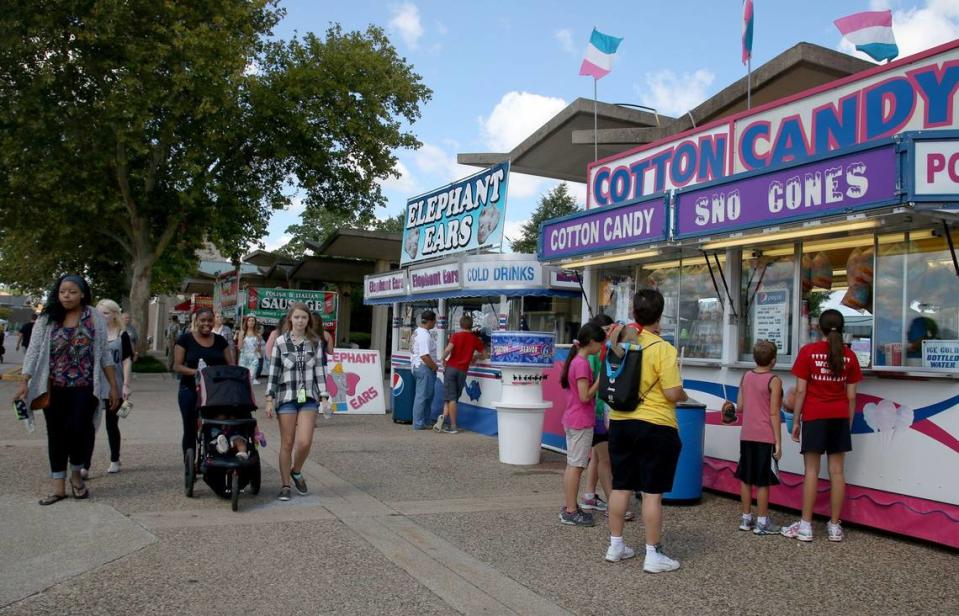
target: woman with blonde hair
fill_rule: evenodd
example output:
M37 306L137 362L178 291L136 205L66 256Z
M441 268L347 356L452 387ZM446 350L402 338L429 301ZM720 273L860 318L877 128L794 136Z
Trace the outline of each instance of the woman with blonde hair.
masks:
M277 416L280 426L281 442L279 460L282 487L278 498L283 502L291 499L291 479L299 494L304 495L308 492L307 484L301 473L303 465L308 457L312 444L316 414L321 405L329 405L325 372L321 360L323 344L315 329L313 316L305 304L295 303L290 308L284 324L282 333L278 336L272 349L266 395L268 417Z
M254 384L260 384L256 377L259 360L262 354L262 338L258 330L256 316L248 316L243 319L242 326L237 333L237 347L239 355L238 365L245 367L249 370Z
M101 299L96 305L96 310L103 317L107 327L107 350L112 356L115 367L115 381L124 401L129 400L133 352L132 341L125 329L120 306L114 301L109 299ZM85 478L89 475L95 443L95 437L104 415L110 451L110 465L107 472L112 474L120 471L120 455L121 435L119 429L119 419L118 408L110 410L108 399L102 399L95 412L93 420L94 429L87 457L81 475ZM108 392L109 388L104 375L101 375L101 392Z

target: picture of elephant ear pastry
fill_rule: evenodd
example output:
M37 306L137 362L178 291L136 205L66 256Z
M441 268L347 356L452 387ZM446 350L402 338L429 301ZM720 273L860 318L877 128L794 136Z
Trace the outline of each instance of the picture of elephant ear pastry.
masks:
M420 235L420 230L416 228L415 232L411 230L407 235L404 249L411 259L415 259L417 255Z
M481 245L485 243L497 228L500 220L500 211L495 207L491 207L487 206L482 209L479 216L478 243Z

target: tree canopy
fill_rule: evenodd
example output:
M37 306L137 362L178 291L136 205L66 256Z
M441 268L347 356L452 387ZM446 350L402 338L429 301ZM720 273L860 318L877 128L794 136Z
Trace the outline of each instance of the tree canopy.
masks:
M577 204L574 196L569 193L568 186L564 181L542 196L536 209L529 220L521 227L521 237L511 242L511 247L514 252L531 254L536 253L540 224L550 219L574 213L581 209Z
M395 150L420 146L409 129L432 94L407 62L398 55L381 28L349 33L334 24L321 37L311 33L286 41L271 38L274 26L284 17L275 0L223 0L219 2L86 2L47 0L42 11L30 3L9 3L0 18L0 278L26 289L44 288L55 274L66 270L86 273L104 288L125 285L136 320L143 320L154 281L177 280L194 265L193 252L208 240L229 257L237 257L264 235L272 211L288 206L291 187L305 194L306 220L320 212L364 215L385 202L378 182L395 174Z

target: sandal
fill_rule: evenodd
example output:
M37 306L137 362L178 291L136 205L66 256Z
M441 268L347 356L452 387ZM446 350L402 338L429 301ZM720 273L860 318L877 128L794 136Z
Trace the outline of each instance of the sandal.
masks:
M70 484L72 493L74 499L81 500L89 498L90 494L89 490L85 484L81 484L79 487L75 485L71 482Z
M52 494L38 501L39 505L46 506L54 504L58 502L67 498L67 494Z

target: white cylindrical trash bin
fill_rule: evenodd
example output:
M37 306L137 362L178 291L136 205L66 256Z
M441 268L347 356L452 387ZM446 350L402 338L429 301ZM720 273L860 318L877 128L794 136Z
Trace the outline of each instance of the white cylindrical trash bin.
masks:
M537 465L540 461L541 443L545 410L551 405L548 403L529 403L525 404L496 404L498 428L499 458L500 463L516 465Z
M499 331L492 333L490 363L500 369L502 385L502 398L494 404L497 410L499 453L500 462L517 465L534 465L539 463L545 410L552 405L542 399L542 383L545 378L545 370L552 366L554 334L544 332L520 332Z

